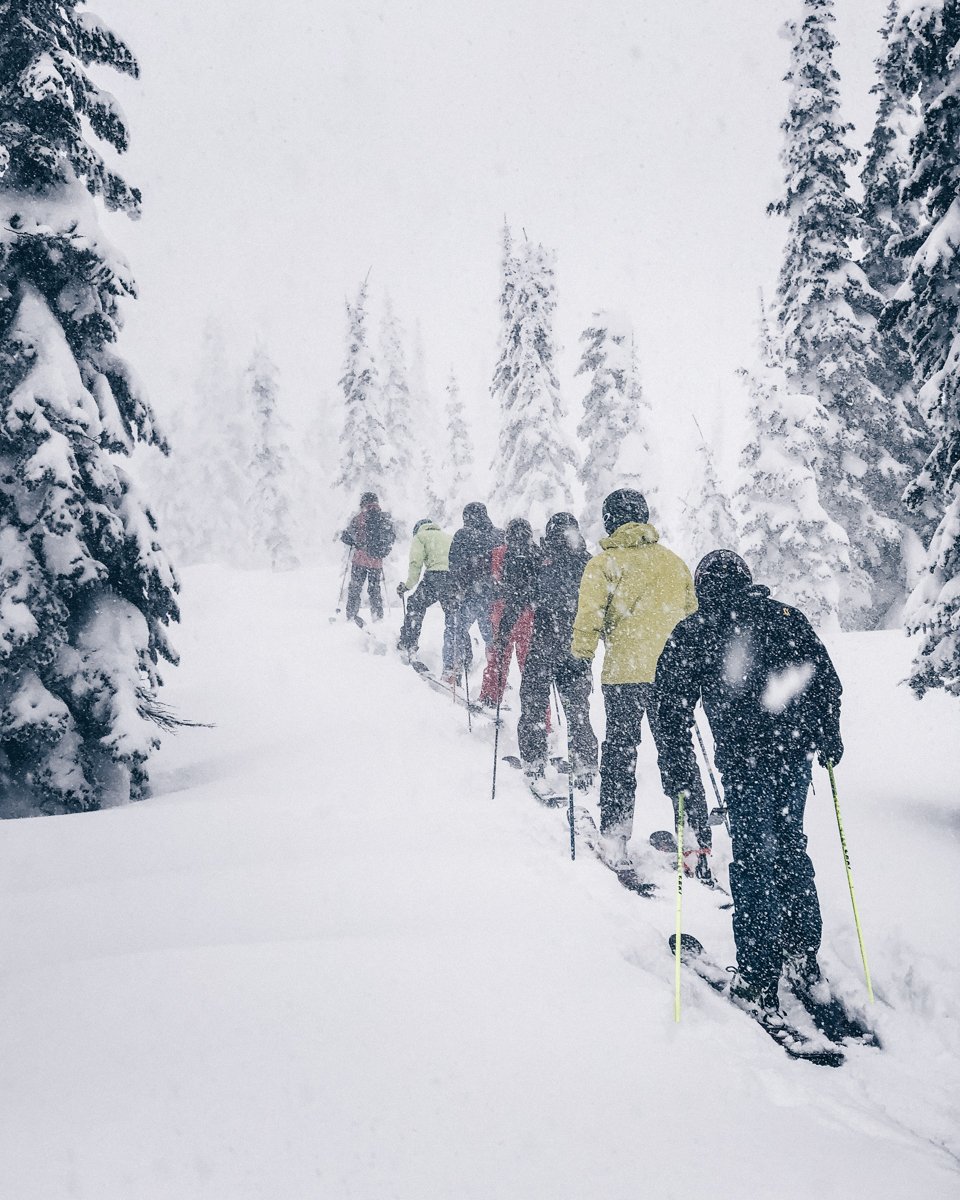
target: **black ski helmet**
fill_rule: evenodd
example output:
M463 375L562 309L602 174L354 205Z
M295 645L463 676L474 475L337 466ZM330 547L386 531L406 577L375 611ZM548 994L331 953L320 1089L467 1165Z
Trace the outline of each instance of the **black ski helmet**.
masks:
M362 494L360 498L360 503L361 507L371 504L378 504L378 496L375 492L369 491Z
M618 489L607 496L603 503L602 510L603 523L607 534L612 535L620 526L630 523L646 524L649 519L649 511L647 503L642 493L632 489Z
M433 523L432 518L422 518L417 521L413 527L413 535L414 537L423 525Z
M506 544L514 547L523 545L531 541L533 536L531 524L524 518L515 518L510 520L506 527L505 534L505 540Z
M700 562L695 570L694 583L698 601L702 604L711 600L744 592L753 584L752 574L746 562L732 550L720 549L708 553Z

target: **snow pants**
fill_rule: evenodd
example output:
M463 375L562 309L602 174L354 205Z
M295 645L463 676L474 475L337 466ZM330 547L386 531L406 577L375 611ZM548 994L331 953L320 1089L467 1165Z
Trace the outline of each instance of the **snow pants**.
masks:
M568 744L575 771L596 769L598 742L590 721L589 704L592 687L592 672L589 663L575 659L562 646L535 637L523 671L520 690L521 714L518 726L519 757L527 764L546 760L548 724L545 714L549 714L551 686L555 683L562 702L567 725Z
M524 670L532 639L534 614L532 608L525 608L500 648L496 644L505 601L498 600L493 603L490 616L493 632L493 641L487 644L487 660L481 688L480 701L495 705L502 700L509 672L511 658L514 652L522 675Z
M637 749L641 741L641 723L645 713L659 753L660 745L660 731L657 719L656 694L653 683L607 684L602 687L606 716L606 734L602 749L600 776L601 833L608 836L631 836L636 790ZM685 814L701 848L712 848L712 833L706 801L701 782L697 780L685 798ZM678 818L678 797L671 797L674 809L674 829Z
M354 564L351 569L350 580L347 597L346 616L348 620L352 620L358 616L360 607L362 590L366 582L371 615L375 621L383 618L383 600L381 586L383 575L382 568L370 568Z
M746 979L763 989L776 986L786 958L819 951L822 922L812 863L806 851L807 839L803 832L804 807L811 780L811 765L807 755L786 757L757 756L734 771L723 771L724 790L729 809L733 854L729 875L734 904L733 929L737 949L738 967Z
M460 603L456 618L456 669L468 667L472 661L472 650L470 638L470 630L473 624L477 623L486 647L490 647L494 638L494 631L491 618L491 611L493 604L492 586L476 587L467 594Z
M458 606L449 586L449 576L447 571L426 571L418 586L410 595L406 603L406 613L398 644L401 649L414 650L418 644L426 609L437 603L441 605L445 619L443 643L443 671L447 672L453 669L455 633Z

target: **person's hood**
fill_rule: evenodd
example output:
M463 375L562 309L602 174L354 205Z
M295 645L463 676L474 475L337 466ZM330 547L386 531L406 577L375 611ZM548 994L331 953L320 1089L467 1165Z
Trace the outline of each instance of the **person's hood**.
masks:
M418 522L414 531L416 535L424 531L440 531L440 528L434 521L427 519Z
M770 588L764 585L753 584L727 593L710 594L699 599L698 615L701 620L713 626L721 625L728 621L737 621L758 601L766 600L770 595Z
M478 502L467 504L463 511L463 521L464 527L483 530L492 528L492 522L484 505Z
M613 534L601 540L600 545L602 549L607 550L634 548L659 542L659 533L651 524L630 522L620 526Z

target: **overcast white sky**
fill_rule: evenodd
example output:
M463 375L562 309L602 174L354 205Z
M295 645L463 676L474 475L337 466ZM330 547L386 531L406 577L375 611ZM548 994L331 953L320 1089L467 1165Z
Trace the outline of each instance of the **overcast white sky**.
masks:
M302 412L324 390L335 393L343 358L344 300L371 266L374 295L387 288L407 325L420 319L431 383L438 389L454 363L478 419L490 414L488 386L496 355L499 240L503 218L558 251L560 366L567 404L578 412L583 381L574 382L579 332L597 306L624 307L635 319L646 389L671 438L692 438L690 408L709 423L715 406L738 407L741 389L732 372L751 355L758 286L774 282L785 228L763 212L781 186L779 123L785 111L789 44L778 36L783 21L801 10L800 0L426 0L412 3L359 0L163 0L99 0L94 7L131 43L143 67L139 83L109 80L127 110L134 138L125 173L144 190L145 215L138 225L111 219L110 232L129 255L142 297L129 307L123 347L167 417L192 383L205 315L219 315L240 358L261 328L281 366L289 406ZM862 145L872 121L873 63L886 0L837 0L837 28L845 101Z

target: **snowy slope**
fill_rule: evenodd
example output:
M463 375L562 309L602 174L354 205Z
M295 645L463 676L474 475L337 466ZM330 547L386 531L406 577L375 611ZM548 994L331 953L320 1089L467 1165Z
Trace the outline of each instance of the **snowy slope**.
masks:
M154 799L99 814L4 823L0 840L0 1048L6 1103L0 1130L4 1200L137 1200L355 1198L561 1198L716 1197L944 1198L958 1194L959 971L947 957L956 918L960 758L956 707L936 696L919 705L894 684L907 671L908 648L896 634L851 635L833 647L845 684L844 814L887 1049L853 1051L840 1072L792 1062L747 1020L689 979L681 1026L672 1023L672 962L663 945L673 921L672 880L644 839L669 819L648 745L642 748L636 843L663 895L642 901L586 856L571 864L563 816L538 807L509 768L490 803L491 730L466 731L463 714L391 656L373 656L359 631L327 622L330 575L307 571L277 577L204 568L187 572L180 646L184 661L168 692L183 714L217 725L169 739L154 768ZM825 918L825 963L852 996L862 997L858 955L826 779L819 770L807 820ZM693 884L685 890L686 925L731 962L730 918Z

